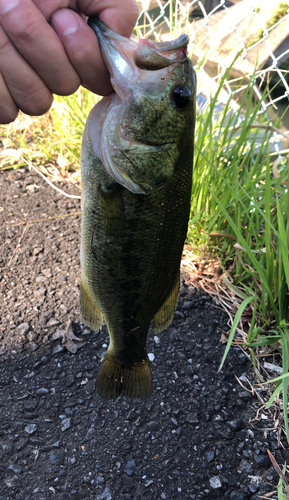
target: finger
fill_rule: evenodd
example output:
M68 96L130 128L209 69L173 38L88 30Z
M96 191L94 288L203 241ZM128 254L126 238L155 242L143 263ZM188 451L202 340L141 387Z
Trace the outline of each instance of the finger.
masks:
M102 21L110 28L123 36L130 37L137 20L139 12L137 4L134 0L78 0L78 5L81 12L83 12L86 16L99 15Z
M0 72L5 83L7 91L1 87L3 94L3 99L2 106L5 107L5 97L7 100L6 106L11 109L11 99L13 99L15 106L27 114L32 115L40 115L44 113L50 108L53 99L50 91L31 67L21 56L10 41L5 32L0 28Z
M100 15L101 18L109 27L123 36L130 37L138 17L139 11L137 4L135 0L63 0L33 0L34 3L41 12L48 22L49 21L53 13L60 9L69 8L79 13L81 12L87 16L94 15Z
M73 93L78 87L80 83L79 77L71 64L59 39L54 31L31 0L0 0L0 22L4 30L8 36L20 53L33 68L51 91L60 95L67 95Z
M110 83L110 76L101 56L98 44L97 38L92 30L80 16L74 12L68 9L63 9L55 12L51 19L51 25L59 37L66 51L68 57L71 63L80 77L83 86L95 93L101 95L108 95L114 91Z
M4 79L0 73L0 124L8 124L12 122L16 119L18 112L18 108L14 102L8 90Z
M51 18L51 24L58 35L72 64L79 75L84 86L93 92L102 95L109 95L113 90L110 83L110 76L101 56L97 39L95 35L83 20L75 13L68 9L62 9L55 12ZM85 14L98 13L104 22L113 29L117 31L124 36L130 36L138 15L138 9L136 3L131 0L125 0L120 4L114 0L106 0L95 2L80 1L79 6Z
M48 22L50 22L50 19L53 13L57 10L65 8L70 8L76 11L78 10L77 4L77 0L32 0L33 2L40 11L47 21Z

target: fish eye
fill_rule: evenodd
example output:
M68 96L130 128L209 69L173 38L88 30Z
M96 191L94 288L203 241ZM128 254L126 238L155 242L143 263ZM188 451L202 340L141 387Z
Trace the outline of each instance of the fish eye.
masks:
M172 93L172 99L175 105L180 108L183 108L187 106L190 100L191 92L186 86L181 85L176 87L175 87Z

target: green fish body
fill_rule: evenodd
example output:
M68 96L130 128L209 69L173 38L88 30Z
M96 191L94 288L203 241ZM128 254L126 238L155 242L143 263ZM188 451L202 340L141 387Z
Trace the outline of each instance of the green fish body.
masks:
M128 40L110 30L97 19L93 18L88 22L97 34L103 56L111 74L111 80L116 93L104 99L94 107L88 118L83 139L81 158L82 184L81 289L80 310L82 322L95 330L101 329L104 317L109 332L110 343L101 365L97 380L98 394L107 398L116 398L120 393L133 397L148 397L152 392L152 375L146 349L147 335L151 322L153 333L158 333L171 323L176 308L180 277L180 261L187 230L190 211L195 113L195 74L186 52L187 39L185 35L172 42L158 43L138 39Z

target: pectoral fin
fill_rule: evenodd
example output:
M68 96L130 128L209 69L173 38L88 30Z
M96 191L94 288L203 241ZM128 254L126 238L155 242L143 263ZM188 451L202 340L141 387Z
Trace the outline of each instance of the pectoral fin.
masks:
M99 187L100 194L101 198L101 216L105 231L108 237L118 239L121 237L124 231L125 223L124 206L122 197L121 192L121 188L115 183L105 189Z
M102 314L94 303L87 290L85 285L81 281L80 294L80 318L83 323L90 328L95 331L99 331L102 327Z
M173 319L177 303L180 283L180 274L179 272L177 278L168 296L154 317L152 323L152 330L153 334L157 334L169 326Z

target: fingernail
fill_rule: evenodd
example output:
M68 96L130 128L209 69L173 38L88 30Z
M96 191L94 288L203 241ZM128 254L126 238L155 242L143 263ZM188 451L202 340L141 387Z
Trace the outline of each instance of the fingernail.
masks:
M53 28L59 36L67 36L73 34L77 30L79 26L79 22L77 18L77 14L73 13L67 9L61 9L56 12L53 16L51 24Z
M9 11L13 9L17 4L18 6L19 0L0 0L0 14L4 14Z

